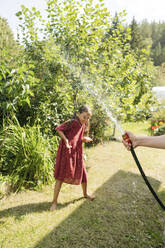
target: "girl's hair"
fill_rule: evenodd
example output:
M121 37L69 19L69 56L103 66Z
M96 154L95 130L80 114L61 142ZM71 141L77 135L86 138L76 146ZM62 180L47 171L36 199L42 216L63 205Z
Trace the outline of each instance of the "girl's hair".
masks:
M78 112L81 113L85 112L90 114L91 116L92 114L92 112L89 106L85 105L83 105L79 108ZM89 135L90 125L89 119L88 121L85 128L84 135L87 136Z
M80 106L77 112L76 112L75 112L71 119L73 119L71 120L77 119L77 113L78 111L78 113L82 113L85 112L90 114L91 116L92 114L92 112L89 106L85 105L81 105L83 106Z
M91 116L92 112L89 106L85 105L84 105L80 106L80 107L78 111L80 113L86 112L90 114Z
M69 126L75 119L78 119L77 114L78 111L78 113L82 113L85 112L90 114L91 116L92 114L92 112L89 106L85 105L81 105L83 106L79 106L81 107L79 108L77 112L76 111L74 114L71 119L71 120L68 121ZM88 121L85 128L84 134L87 135L89 134L90 125L89 120Z

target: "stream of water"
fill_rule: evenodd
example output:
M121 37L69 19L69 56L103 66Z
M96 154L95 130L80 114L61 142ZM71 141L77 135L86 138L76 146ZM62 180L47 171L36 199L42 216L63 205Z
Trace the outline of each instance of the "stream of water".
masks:
M80 66L76 66L70 63L68 63L69 57L66 52L61 59L63 64L68 66L71 72L79 78L83 86L83 87L87 89L89 95L95 96L96 99L98 104L105 110L109 118L115 125L121 134L122 136L124 133L124 132L117 120L113 115L111 109L113 108L110 108L109 103L106 102L108 101L105 101L106 98L104 94L104 90L100 87L101 88L96 87L94 81L88 79L86 75L82 70Z

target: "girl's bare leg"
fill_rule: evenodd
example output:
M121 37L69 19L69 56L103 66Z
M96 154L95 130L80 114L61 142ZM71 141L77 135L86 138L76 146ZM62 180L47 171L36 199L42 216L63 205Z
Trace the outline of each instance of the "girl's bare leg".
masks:
M56 209L57 203L57 199L61 188L62 182L63 181L57 180L56 181L54 189L54 195L52 204L50 208L50 211L54 211Z
M95 196L89 195L87 192L87 183L82 183L81 186L82 184L82 188L84 197L92 200L96 197Z

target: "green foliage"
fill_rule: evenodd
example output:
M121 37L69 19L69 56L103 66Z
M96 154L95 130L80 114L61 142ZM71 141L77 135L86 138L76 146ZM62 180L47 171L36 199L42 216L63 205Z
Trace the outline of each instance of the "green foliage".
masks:
M153 84L156 86L164 86L165 84L165 79L164 81L165 75L165 63L162 63L161 66L159 66L155 67L155 71L153 79Z
M57 140L56 136L52 141L44 137L41 132L39 126L35 126L31 127L27 126L23 128L18 125L11 124L6 128L6 137L4 131L5 130L1 130L0 141L4 140L3 144L0 151L0 169L3 176L9 175L12 179L11 183L14 190L19 190L23 188L32 187L39 187L48 183L52 182L53 175L54 155L56 151L57 147Z
M37 115L36 118L37 123L40 123L42 132L46 134L50 137L56 134L56 127L61 123L72 117L74 111L74 107L72 102L71 102L69 98L65 92L58 92L58 90L52 89L53 90L49 92L49 98L48 98L41 102L38 110L36 110Z
M107 137L105 135L106 130L108 125L108 121L109 119L106 112L105 111L101 106L96 103L94 105L91 121L90 119L90 131L89 135L93 140L93 142L91 143L97 144L107 139Z
M86 150L87 156L88 176L90 180L89 189L97 198L93 201L88 201L81 197L82 192L71 185L64 185L60 193L60 202L54 214L49 211L50 205L50 199L53 193L52 186L46 187L41 191L37 192L32 191L22 192L19 194L12 194L8 198L1 201L0 208L0 214L1 218L0 227L0 242L2 247L11 248L16 248L20 247L25 248L57 248L61 247L66 248L154 248L163 248L164 244L163 240L164 222L164 213L149 191L135 166L130 154L125 148L121 142L111 142L106 144L97 146ZM156 149L142 149L138 151L142 164L145 164L145 171L151 183L162 201L165 202L164 177L164 151ZM130 123L130 127L137 133L146 135L144 128L144 123Z
M158 22L160 23L153 22L149 23L145 20L140 24L138 25L138 29L139 29L142 40L141 44L143 44L146 50L147 49L149 49L149 57L153 59L154 65L159 66L164 62L165 62L165 31L164 33L165 27L165 22Z
M141 52L139 51L143 48L142 43L142 35L141 35L139 27L134 17L133 19L130 26L131 30L131 37L130 44L132 49L136 52Z
M164 37L165 23L157 23L153 22L151 25L152 34L153 44L152 48L152 52L151 56L152 56L154 60L154 64L157 65L161 65L164 61L165 63L165 41Z
M122 121L134 120L144 118L149 111L154 101L152 94L152 76L153 66L148 57L148 51L146 47L140 46L137 51L133 50L130 45L131 35L131 29L122 25L125 12L116 15L113 20L110 14L101 0L97 4L90 0L80 2L76 0L63 1L57 0L47 0L47 16L45 21L39 11L34 8L30 10L23 5L17 15L20 20L21 33L20 37L21 51L12 67L3 57L0 63L0 108L1 126L4 126L5 120L17 118L20 125L11 125L7 132L7 142L3 144L1 165L3 173L13 177L13 186L17 188L33 186L37 186L42 182L47 183L51 180L50 173L52 169L52 161L51 148L55 152L57 144L57 136L55 139L54 144L50 143L50 138L54 137L56 126L70 118L79 105L85 103L89 104L93 110L93 116L91 122L91 134L96 144L105 138L108 116L103 107L102 102Z
M12 32L7 22L7 20L1 17L0 18L0 60L5 59L5 61L12 63L13 63L13 61L18 54L19 52L18 46L15 40Z
M26 49L26 61L33 63L35 76L40 80L40 84L35 89L35 101L31 103L36 112L38 119L43 120L42 116L46 117L49 112L49 119L53 119L52 103L59 104L63 102L60 97L64 95L64 90L67 99L65 106L70 106L73 111L87 96L91 103L91 93L89 88L100 94L109 96L108 104L112 106L113 111L124 120L127 120L136 118L136 110L139 109L143 113L141 117L145 116L153 102L151 88L151 73L152 69L147 60L145 51L141 52L139 57L133 51L132 53L129 43L131 36L130 30L122 25L122 19L125 13L117 15L111 22L110 14L101 1L95 5L90 1L85 1L81 3L77 1L53 1L49 0L47 3L47 22L42 19L39 13L35 9L29 10L24 5L18 15L22 22L22 28L23 42ZM40 25L44 31L42 42L39 38L39 29L36 25L36 19L40 20ZM56 115L55 119L63 120L68 116L64 108L62 107L65 117L63 118ZM57 96L55 101L53 95ZM43 114L44 108L47 111Z
M3 119L6 115L11 117L14 113L15 114L19 115L19 109L22 108L30 106L30 97L33 96L33 92L32 92L31 88L36 82L36 80L33 75L33 71L31 69L32 65L28 64L28 65L24 64L20 65L17 69L13 70L9 70L7 66L6 65L8 64L3 64L3 60L0 66L0 99L1 104L0 109L0 116L2 117L1 121L1 125L2 125Z

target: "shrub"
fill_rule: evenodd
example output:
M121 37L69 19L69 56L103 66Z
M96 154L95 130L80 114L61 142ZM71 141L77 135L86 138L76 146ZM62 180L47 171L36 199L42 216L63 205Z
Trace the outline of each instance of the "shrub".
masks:
M53 178L54 156L57 146L57 137L55 137L51 140L43 136L40 131L40 127L36 126L31 127L27 126L23 128L18 125L10 125L6 131L6 138L4 137L4 133L1 131L0 138L1 141L5 139L4 143L0 151L0 171L3 176L7 175L12 177L12 188L16 191L23 188L31 188L40 187L45 184L51 183Z
M97 144L103 141L103 140L107 140L107 138L106 131L109 126L110 128L110 122L107 120L109 119L106 112L102 109L100 105L96 104L94 104L93 108L92 115L90 123L90 136L93 140L93 143L96 144Z

